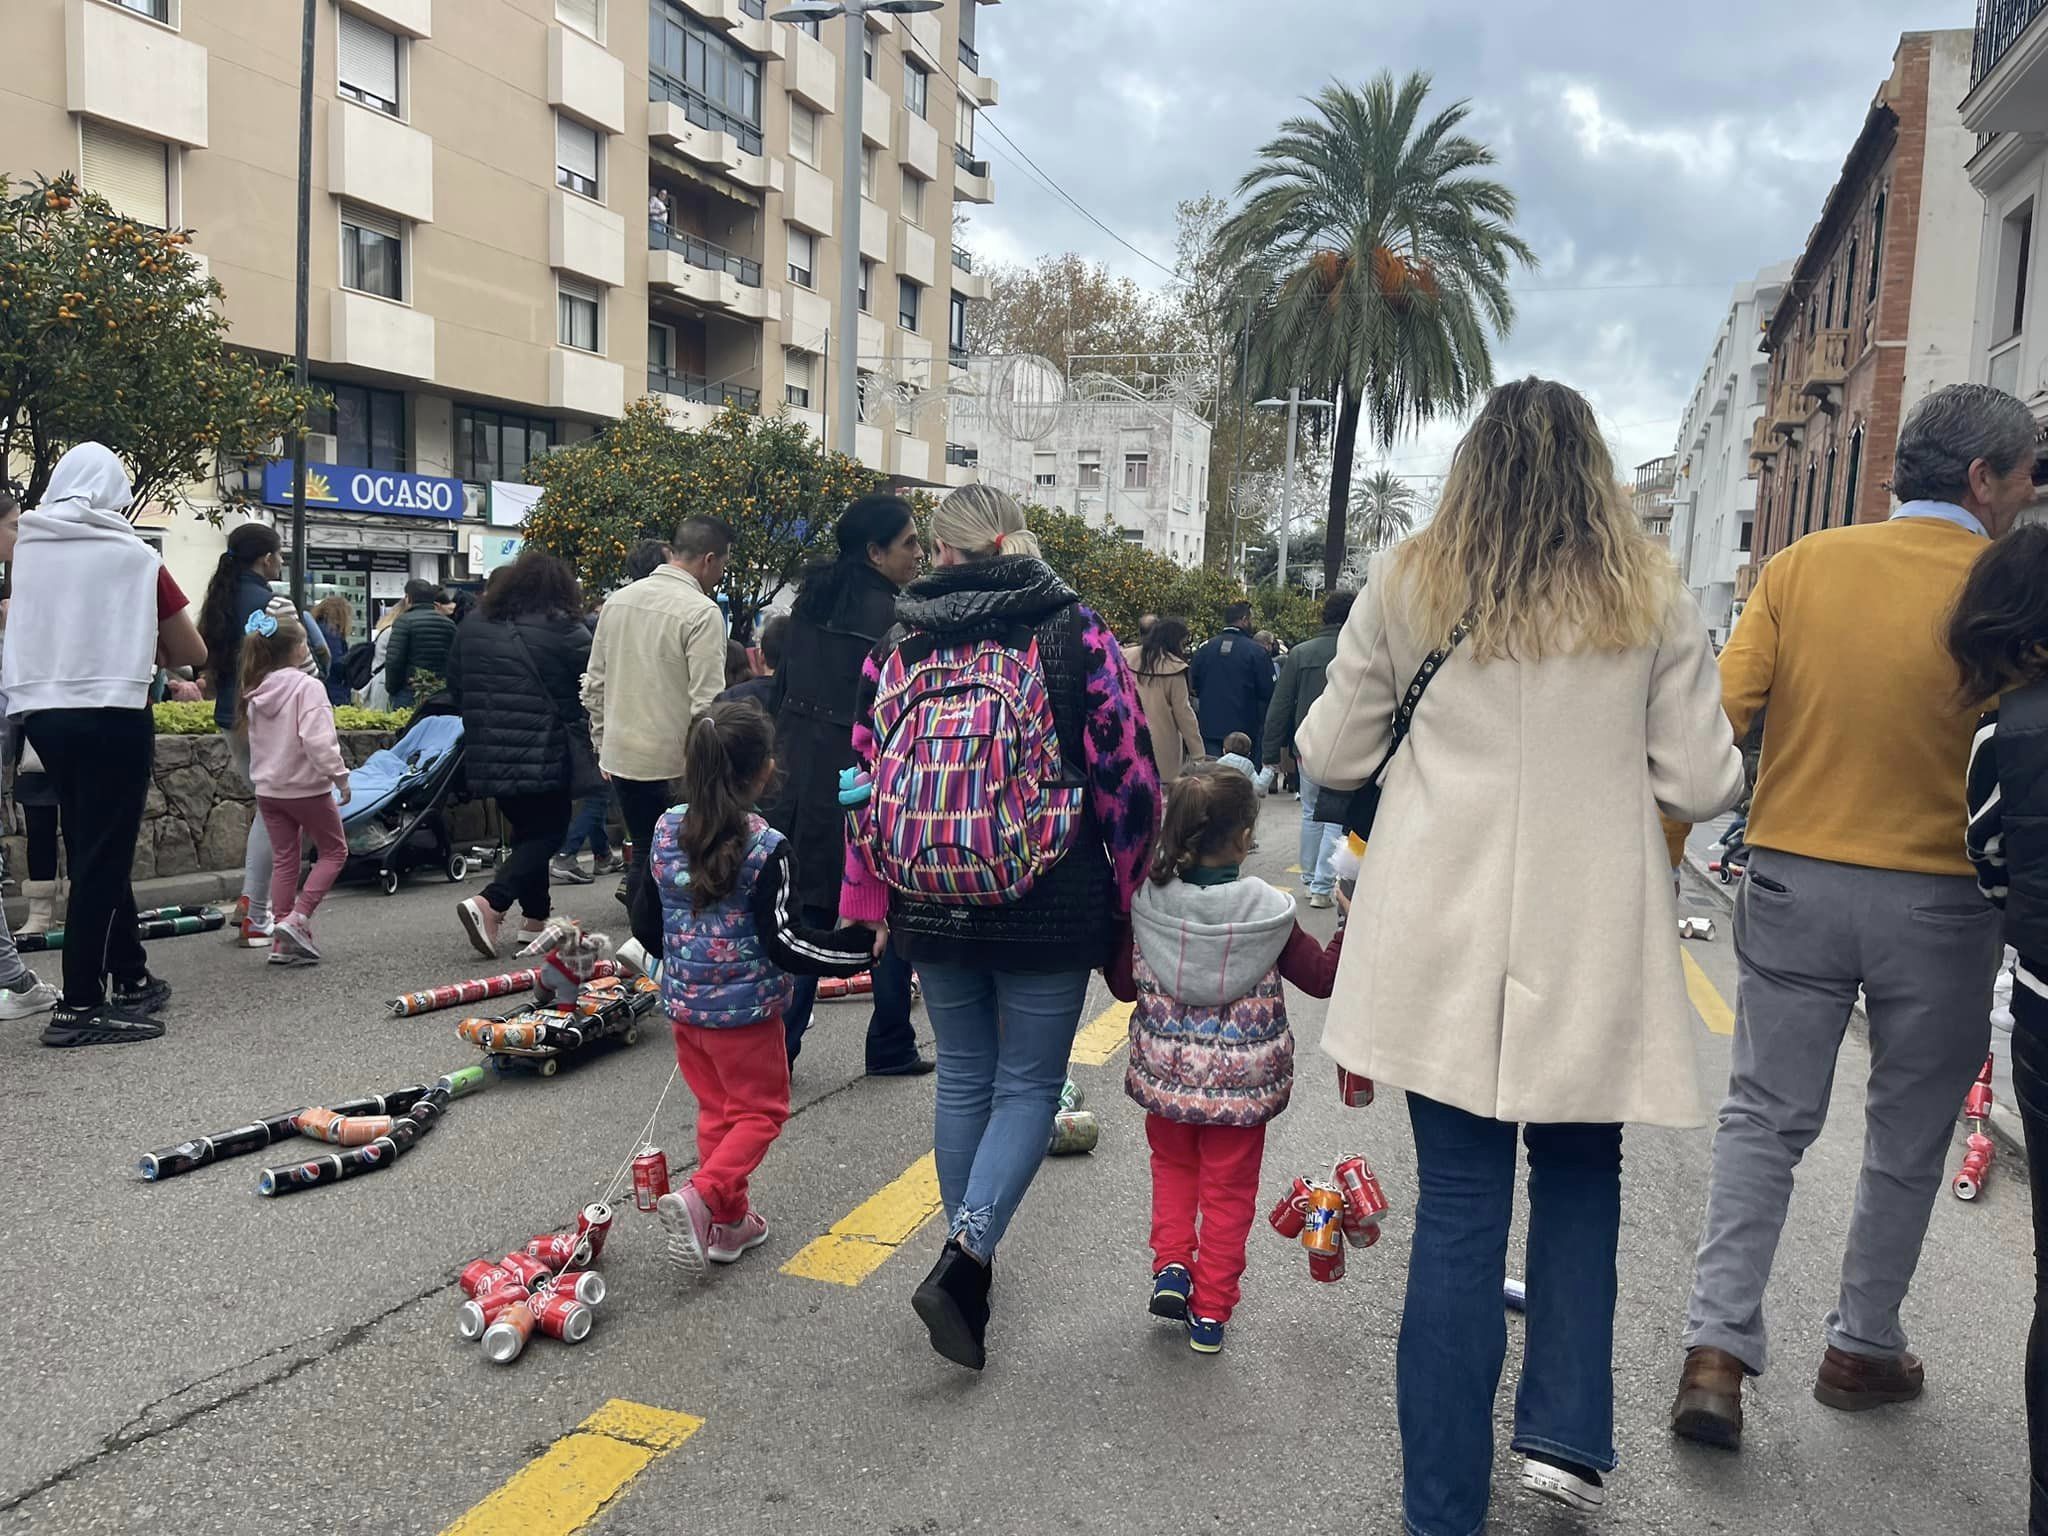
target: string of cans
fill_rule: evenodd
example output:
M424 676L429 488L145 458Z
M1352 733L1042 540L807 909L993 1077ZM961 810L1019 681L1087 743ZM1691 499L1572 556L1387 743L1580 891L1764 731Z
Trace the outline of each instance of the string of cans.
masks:
M609 1294L605 1279L592 1268L602 1253L615 1217L609 1203L600 1200L583 1206L571 1227L537 1235L497 1259L477 1259L463 1268L457 1280L465 1299L457 1308L457 1337L478 1343L485 1358L493 1364L508 1365L517 1359L536 1332L569 1345L581 1343L594 1328L597 1307Z
M1334 1163L1331 1181L1313 1180L1299 1174L1269 1213L1269 1224L1284 1238L1298 1240L1308 1254L1311 1279L1330 1284L1345 1277L1345 1247L1368 1248L1377 1242L1389 1205L1379 1181L1361 1154L1346 1153Z
M173 937L220 930L225 924L226 918L222 909L201 905L173 905L139 911L136 915L138 940L151 943ZM64 929L53 929L43 933L15 935L16 948L23 952L61 951L65 947L66 933Z

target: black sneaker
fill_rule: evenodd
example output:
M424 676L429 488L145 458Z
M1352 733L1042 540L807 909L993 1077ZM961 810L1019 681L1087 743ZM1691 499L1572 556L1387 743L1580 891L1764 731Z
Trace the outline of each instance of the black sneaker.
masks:
M141 1015L153 1015L164 1011L170 1002L172 993L168 983L145 971L141 979L132 983L115 982L112 989L113 1005L123 1011Z
M113 1003L103 1003L96 1008L86 1009L60 1004L53 1012L40 1038L43 1045L57 1048L133 1042L158 1038L166 1032L161 1022L141 1012Z

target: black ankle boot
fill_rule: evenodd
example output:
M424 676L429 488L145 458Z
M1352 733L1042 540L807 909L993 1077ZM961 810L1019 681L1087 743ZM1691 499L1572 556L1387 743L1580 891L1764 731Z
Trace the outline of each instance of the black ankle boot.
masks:
M985 1364L984 1337L989 1315L990 1268L963 1250L957 1241L949 1239L934 1267L914 1293L912 1305L929 1330L931 1346L945 1358L970 1369L981 1370Z

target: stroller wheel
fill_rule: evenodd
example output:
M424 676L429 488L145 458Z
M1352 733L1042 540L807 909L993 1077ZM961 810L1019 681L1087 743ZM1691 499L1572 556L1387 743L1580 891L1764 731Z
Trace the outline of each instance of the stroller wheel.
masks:
M400 875L396 870L386 869L380 872L379 884L384 893L388 896L397 894L400 884Z
M459 852L450 854L446 867L447 878L452 882L462 881L468 873L468 862L465 856Z

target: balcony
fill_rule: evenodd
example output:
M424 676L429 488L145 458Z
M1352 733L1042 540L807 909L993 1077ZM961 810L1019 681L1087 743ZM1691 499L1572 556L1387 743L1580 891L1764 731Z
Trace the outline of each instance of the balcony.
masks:
M906 435L899 431L892 433L896 463L895 472L904 479L928 484L932 482L931 468L932 452L931 445L921 437Z
M624 372L622 366L592 353L556 346L549 353L547 405L552 409L591 417L613 419L622 414L624 403Z
M951 287L954 293L973 301L983 301L991 297L992 287L987 274L975 272L971 254L956 246L952 251Z
M684 430L700 430L709 425L727 405L738 405L744 412L759 413L759 391L723 383L715 384L698 375L674 372L650 366L647 373L647 393L661 399L675 425Z
M894 106L887 92L877 89L869 89L862 92L862 138L865 143L880 149L888 149L892 142L892 122Z
M649 289L660 290L697 305L758 322L768 320L772 302L763 287L761 264L710 242L676 230L663 221L649 221Z
M1811 411L1801 396L1795 395L1789 384L1775 391L1765 418L1773 435L1796 443L1802 433Z
M662 140L684 154L691 153L678 137L677 129L684 124L730 140L739 153L756 156L764 154L760 127L722 109L685 83L658 72L650 72L648 79L650 110L650 138L656 137L657 108L664 105L673 107L682 120L682 125L664 120Z
M901 145L898 156L900 163L923 181L937 181L942 163L939 133L932 124L906 107L899 108L901 123Z
M863 198L861 202L861 215L858 243L861 255L876 263L878 267L886 263L889 255L889 229L891 221L886 211L873 201Z
M966 147L955 144L955 200L979 204L989 204L995 200L993 182L988 162L974 157Z
M1768 411L1757 419L1752 435L1749 455L1753 474L1758 465L1775 457L1780 445L1772 431L1772 418Z
M945 463L950 466L973 467L978 465L978 448L949 443L945 447Z
M2040 134L2048 131L2048 0L1978 0L1971 90L1961 106L1964 127L1976 133L2013 132Z
M958 82L963 94L982 107L993 107L999 104L999 95L996 82L981 73L977 51L964 38L959 41L959 58L961 69Z
M895 226L895 268L899 275L907 277L926 288L934 287L937 279L936 245L932 235L915 225L899 221Z
M783 288L783 344L787 347L814 354L825 352L832 325L832 306L822 295L791 284Z
M664 76L649 75L648 139L755 192L782 191L786 179L782 160L764 156L760 130L717 109L687 87Z
M625 223L621 216L579 195L558 187L552 191L549 210L549 265L611 288L625 285Z
M436 330L434 317L406 305L348 289L336 289L331 293L329 347L320 360L428 382L434 378Z
M623 133L626 125L626 94L623 62L589 37L558 24L550 29L548 39L548 103L569 115L613 135Z
M822 42L800 31L793 31L788 39L789 55L783 79L789 92L818 112L831 113L836 110L838 64L831 52Z
M70 0L65 10L66 107L69 112L95 118L152 138L195 148L208 145L208 50L130 10L92 0Z
M786 219L814 235L830 239L834 232L834 216L837 200L837 188L824 174L800 161L792 160L790 167L785 213Z
M329 112L328 188L334 195L420 223L433 221L433 142L426 134L370 108L341 100Z
M958 42L958 60L967 70L978 71L979 67L978 51L963 37Z
M1829 390L1840 388L1844 383L1849 367L1850 334L1847 329L1830 329L1819 332L1810 351L1801 390L1801 396L1817 401L1826 400Z

